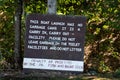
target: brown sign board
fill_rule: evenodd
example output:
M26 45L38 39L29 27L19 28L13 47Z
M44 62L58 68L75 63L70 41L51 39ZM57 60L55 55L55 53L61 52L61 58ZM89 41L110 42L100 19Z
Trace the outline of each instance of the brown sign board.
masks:
M83 61L84 53L84 49L85 35L86 21L86 17L82 16L69 16L53 15L49 15L31 14L27 16L26 21L26 34L24 56L23 64L23 68L24 70L28 69L39 70L45 70L64 71L68 71L83 72L84 68L84 59Z

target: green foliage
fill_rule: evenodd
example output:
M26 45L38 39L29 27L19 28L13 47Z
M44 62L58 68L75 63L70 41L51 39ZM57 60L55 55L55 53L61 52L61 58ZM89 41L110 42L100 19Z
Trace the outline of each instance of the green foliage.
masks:
M109 72L110 70L109 66L106 65L104 61L100 61L100 65L99 70L101 72Z
M33 0L28 0L30 1L23 3L25 4L24 7L24 12L25 10L26 14L33 13L38 13L45 14L47 10L47 1L42 0L38 0L37 2Z
M115 71L114 76L115 77L116 77L120 78L120 68L119 68Z
M3 2L1 4L5 6L1 6L0 4L0 50L1 54L0 54L3 59L1 60L3 61L0 61L1 62L4 62L4 59L6 63L6 61L10 63L12 63L10 61L14 60L12 59L13 55L13 53L14 49L13 51L14 45L14 5L12 4L14 4L13 0L1 0L0 2Z

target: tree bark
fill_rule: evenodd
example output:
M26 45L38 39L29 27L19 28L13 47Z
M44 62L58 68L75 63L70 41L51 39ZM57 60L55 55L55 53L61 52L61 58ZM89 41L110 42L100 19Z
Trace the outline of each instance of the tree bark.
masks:
M21 24L22 10L22 4L23 6L22 0L16 0L17 4L16 10L15 13L15 46L14 50L15 54L15 68L18 68L16 69L21 68L22 68L22 64L20 63L22 63L21 52Z

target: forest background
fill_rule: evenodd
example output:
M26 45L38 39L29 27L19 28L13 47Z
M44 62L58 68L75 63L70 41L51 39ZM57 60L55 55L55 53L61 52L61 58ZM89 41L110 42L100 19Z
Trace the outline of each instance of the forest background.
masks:
M97 72L105 73L106 72L118 72L120 75L120 0L57 0L57 15L70 15L74 16L75 15L79 15L86 16L87 18L87 24L85 40L85 51L84 55L85 69L86 72L90 70L91 69L96 71ZM15 63L14 65L15 59L14 61L15 52L14 54L15 36L15 25L14 27L15 20L14 20L17 3L17 0L0 0L0 69L14 69L15 67ZM21 34L22 48L22 52L21 53L23 58L24 51L25 25L25 19L28 14L33 13L47 14L47 0L23 0L24 4L23 4L22 21Z

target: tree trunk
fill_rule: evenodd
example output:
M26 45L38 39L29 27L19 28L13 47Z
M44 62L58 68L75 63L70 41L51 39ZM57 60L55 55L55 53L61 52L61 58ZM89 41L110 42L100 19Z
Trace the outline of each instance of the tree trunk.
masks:
M22 0L16 0L17 4L16 10L15 13L15 46L14 50L15 54L15 68L19 69L22 68L22 64L21 51L21 23L22 9L22 3L23 5Z

